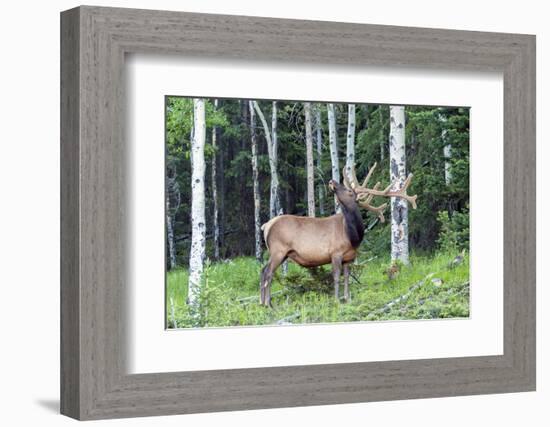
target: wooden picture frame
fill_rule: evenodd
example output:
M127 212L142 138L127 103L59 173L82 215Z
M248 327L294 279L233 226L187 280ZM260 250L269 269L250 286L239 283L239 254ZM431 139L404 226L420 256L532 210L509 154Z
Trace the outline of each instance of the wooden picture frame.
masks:
M300 406L535 390L535 36L525 35L353 24L81 6L61 13L61 413L80 420ZM504 210L504 320L503 355L433 359L127 375L125 368L126 328L125 321L126 249L125 202L124 76L123 69L125 53L156 53L211 57L272 60L322 64L408 66L455 70L490 70L504 73L504 206L494 208Z

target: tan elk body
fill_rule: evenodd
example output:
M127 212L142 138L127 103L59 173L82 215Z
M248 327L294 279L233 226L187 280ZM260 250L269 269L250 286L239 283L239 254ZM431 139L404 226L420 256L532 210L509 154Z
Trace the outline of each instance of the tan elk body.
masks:
M339 281L342 270L344 274L344 300L349 301L349 265L357 257L357 249L364 237L364 227L359 207L363 207L377 214L381 221L384 221L383 211L387 204L376 207L369 204L374 196L391 197L400 197L406 199L416 208L416 196L407 195L406 190L412 178L410 174L400 191L390 191L391 185L381 191L378 183L371 189L367 188L367 183L376 165L374 164L362 185L359 184L352 169L351 181L344 175L345 186L331 180L329 186L336 196L342 209L342 213L323 218L318 218L290 215L283 215L273 218L262 226L265 242L270 254L270 259L262 271L260 283L260 303L271 307L271 282L275 271L284 260L289 259L304 267L310 268L328 264L332 264L335 298L339 298Z

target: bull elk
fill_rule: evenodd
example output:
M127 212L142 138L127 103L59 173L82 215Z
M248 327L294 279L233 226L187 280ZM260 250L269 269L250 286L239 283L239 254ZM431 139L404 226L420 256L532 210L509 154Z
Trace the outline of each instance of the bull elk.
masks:
M359 206L376 214L381 222L385 222L383 212L387 205L374 206L370 203L375 196L404 198L416 209L416 195L410 196L406 191L411 182L412 174L408 176L399 190L392 190L393 183L383 190L379 190L380 182L370 189L366 186L376 166L376 162L369 171L361 186L358 181L353 167L349 179L343 170L344 185L329 180L329 187L338 200L343 212L328 217L320 218L286 215L276 216L262 226L264 239L270 255L269 261L262 270L260 284L260 304L271 307L271 284L274 273L281 263L289 259L302 266L310 268L328 264L332 264L335 298L339 299L339 283L342 270L344 275L344 301L349 301L349 265L357 257L357 250L364 236L364 226Z

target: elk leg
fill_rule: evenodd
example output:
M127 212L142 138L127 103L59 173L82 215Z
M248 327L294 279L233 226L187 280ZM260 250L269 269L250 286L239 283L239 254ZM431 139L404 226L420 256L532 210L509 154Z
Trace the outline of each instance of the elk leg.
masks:
M260 286L260 305L263 305L265 300L265 293L263 284L264 284L266 277L266 273L269 266L269 261L268 264L265 265L261 272Z
M342 257L338 256L336 256L332 258L332 265L333 273L334 287L335 297L338 301L339 297L339 281L341 272L342 264Z
M264 290L264 302L266 307L273 308L272 306L271 299L271 279L273 278L270 278L270 280L269 284Z
M261 285L260 294L260 303L269 307L272 307L271 302L271 284L273 277L274 273L279 266L286 258L286 254L284 255L275 255L271 256L267 264L262 273Z
M344 300L345 302L349 302L350 298L349 289L349 280L350 270L349 263L345 263L347 264L343 264L344 284Z

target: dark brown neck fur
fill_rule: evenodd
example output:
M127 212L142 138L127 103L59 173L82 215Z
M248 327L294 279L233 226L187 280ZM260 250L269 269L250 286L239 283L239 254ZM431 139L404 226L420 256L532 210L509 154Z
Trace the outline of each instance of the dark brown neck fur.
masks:
M342 208L342 212L344 216L345 222L345 227L346 233L348 237L353 248L357 248L363 240L364 234L364 227L362 217L360 212L357 206L352 209L348 209L345 205L341 204Z

